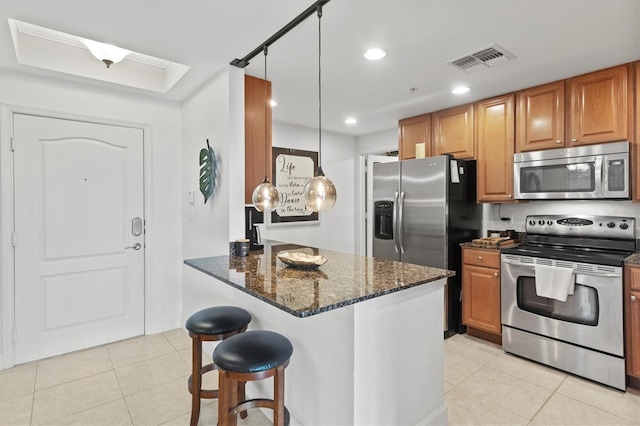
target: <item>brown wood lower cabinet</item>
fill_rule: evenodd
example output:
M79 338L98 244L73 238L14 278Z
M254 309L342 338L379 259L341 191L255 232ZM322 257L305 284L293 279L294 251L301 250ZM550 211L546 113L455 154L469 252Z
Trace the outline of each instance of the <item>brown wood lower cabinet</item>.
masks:
M463 247L462 286L462 322L467 325L469 334L479 335L474 331L479 331L489 333L494 336L501 336L500 291L500 251L493 249L482 249ZM494 337L489 340L500 341Z
M640 266L625 265L625 290L624 294L625 304L626 353L626 371L628 375L636 378L640 378Z

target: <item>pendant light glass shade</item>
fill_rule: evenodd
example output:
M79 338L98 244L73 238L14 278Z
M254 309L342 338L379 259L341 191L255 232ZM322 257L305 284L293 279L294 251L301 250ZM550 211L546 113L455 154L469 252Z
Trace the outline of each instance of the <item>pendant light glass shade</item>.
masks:
M319 168L316 176L307 182L304 188L303 195L307 209L313 212L324 211L329 211L335 204L337 197L337 193L336 188L332 181L325 176L321 168Z
M267 176L268 166L267 137L267 108L271 107L266 95L265 98L265 136L264 140L265 152L265 176L263 182L254 189L252 196L252 201L255 208L260 212L262 212L276 209L280 203L279 193L276 187L270 183ZM265 92L268 96L267 90L267 46L264 46L265 64Z
M321 27L320 23L322 15L322 9L319 5L317 10L318 20L318 88L318 119L319 125L318 127L319 135L318 169L314 177L306 183L303 192L303 198L305 202L306 208L312 212L328 211L334 206L337 199L337 193L336 188L332 181L324 175L321 164L321 159L322 147L321 143L322 135L322 109L321 94L322 94L321 85Z
M279 204L279 194L276 188L269 181L266 177L262 184L258 185L254 190L252 196L252 200L253 204L258 211L262 212L275 209Z

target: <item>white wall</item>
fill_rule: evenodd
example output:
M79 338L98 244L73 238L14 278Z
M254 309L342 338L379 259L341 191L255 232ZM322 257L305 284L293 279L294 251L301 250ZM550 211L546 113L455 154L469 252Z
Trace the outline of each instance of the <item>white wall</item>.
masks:
M337 202L331 211L319 213L319 224L283 225L271 225L266 228L261 226L262 238L289 242L350 253L355 253L356 201L355 196L355 173L357 169L356 139L350 136L329 132L322 132L322 167L325 174L335 184L337 191ZM277 122L273 122L272 146L278 147L314 151L318 151L318 133L317 129L303 127Z
M145 212L146 216L147 284L146 333L153 333L179 326L180 314L181 254L180 245L182 232L180 219L181 179L180 145L181 139L181 107L178 103L140 95L134 95L119 91L3 70L0 82L0 103L9 110L15 108L38 111L45 114L133 125L145 127ZM8 286L6 268L11 267L5 261L10 258L10 236L5 225L10 222L9 192L5 179L12 179L6 158L10 157L6 137L10 132L11 123L6 121L2 123L2 146L0 172L3 180L2 205L0 212L2 216L2 286ZM4 324L3 330L10 329L10 324ZM9 305L5 299L2 311Z
M243 166L244 158L244 75L243 70L233 67L229 67L217 75L187 100L183 103L182 122L183 126L182 137L182 195L181 200L183 237L182 246L182 255L184 259L229 254L229 241L244 237L244 170ZM215 154L218 165L218 179L216 191L211 199L205 205L203 196L199 190L199 151L206 147L207 138ZM195 201L193 205L189 200L189 192L193 192Z
M357 137L357 155L359 156L365 154L380 154L386 152L398 150L398 128L393 128L388 130L383 131L368 135Z

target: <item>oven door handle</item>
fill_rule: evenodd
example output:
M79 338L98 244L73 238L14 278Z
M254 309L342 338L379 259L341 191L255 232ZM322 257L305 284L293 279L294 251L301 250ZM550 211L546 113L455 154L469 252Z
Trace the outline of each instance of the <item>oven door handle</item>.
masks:
M577 275L595 276L599 277L612 278L618 278L622 277L622 273L599 272L595 271L589 271L579 270L573 267L573 273ZM517 265L526 268L530 269L530 273L534 275L535 267L535 263L524 263L516 259L511 259L502 257L501 262L502 264L506 264Z

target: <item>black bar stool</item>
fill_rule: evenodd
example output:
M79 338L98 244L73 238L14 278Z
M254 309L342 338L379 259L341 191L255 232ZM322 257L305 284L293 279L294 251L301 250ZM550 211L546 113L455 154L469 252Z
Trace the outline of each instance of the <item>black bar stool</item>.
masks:
M292 343L285 337L272 331L256 330L236 335L220 343L213 352L213 359L218 368L219 374L218 426L237 426L237 414L251 408L271 408L274 412L274 426L283 426L289 424L289 414L284 404L284 371L290 360L293 350ZM244 395L240 395L236 384L274 377L273 399L254 399L246 400Z
M189 331L189 335L192 339L192 373L188 380L188 388L192 396L192 409L190 425L197 426L200 412L200 402L201 398L209 399L218 398L219 390L202 389L202 375L217 368L214 362L202 367L202 341L221 341L245 331L252 317L246 310L231 306L220 306L201 310L193 314L187 319L185 327ZM244 383L238 383L238 392L244 396ZM241 417L246 419L246 411Z

